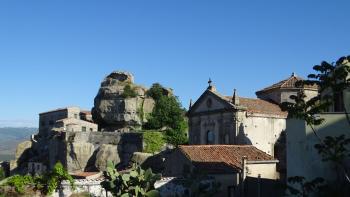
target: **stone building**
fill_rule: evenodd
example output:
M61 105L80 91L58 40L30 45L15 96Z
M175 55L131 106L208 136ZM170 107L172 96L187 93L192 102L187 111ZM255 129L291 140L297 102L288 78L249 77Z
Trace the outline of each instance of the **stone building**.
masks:
M257 178L262 182L265 180L275 181L278 177L276 170L276 164L279 162L271 156L251 145L190 145L188 146L179 146L167 159L165 163L165 170L163 175L170 177L185 177L190 174L203 175L214 178L220 185L220 190L213 196L253 196L251 195L243 195L248 190L243 187L253 184L248 179ZM261 196L267 196L262 194L265 192L260 192ZM173 195L165 195L169 197ZM275 196L270 194L269 196Z
M68 107L64 108L56 109L51 111L45 112L39 114L39 135L44 137L49 136L50 132L54 129L64 131L97 131L97 124L92 123L92 117L90 111L83 111L78 107Z
M189 119L189 143L193 145L198 144L246 144L254 146L270 155L274 156L274 147L281 134L286 128L286 123L287 113L282 111L279 105L281 102L291 101L289 97L298 93L298 91L304 91L308 99L317 95L317 87L313 86L305 86L301 88L296 86L296 82L303 79L293 73L290 77L277 83L256 92L257 98L247 98L239 97L235 89L232 96L224 96L219 93L209 79L209 86L199 98L190 108L187 114Z

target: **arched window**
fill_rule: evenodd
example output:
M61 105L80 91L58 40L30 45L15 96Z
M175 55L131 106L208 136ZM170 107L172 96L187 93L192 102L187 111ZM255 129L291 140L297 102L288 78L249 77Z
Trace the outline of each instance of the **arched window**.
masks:
M215 136L213 132L213 131L208 130L207 133L207 144L213 144L214 142Z

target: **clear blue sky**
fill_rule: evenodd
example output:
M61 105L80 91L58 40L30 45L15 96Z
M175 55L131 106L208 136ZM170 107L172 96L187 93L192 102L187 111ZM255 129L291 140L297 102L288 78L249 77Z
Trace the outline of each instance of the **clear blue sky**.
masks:
M349 13L350 1L288 0L265 1L177 0L167 0L89 1L85 0L79 1L27 1L1 0L0 8L0 126L19 124L28 126L37 125L38 113L59 107L74 105L89 109L93 106L93 101L102 79L113 70L125 70L134 73L136 82L149 87L154 81L173 88L183 105L187 108L190 98L196 100L207 86L207 81L210 76L220 93L230 95L236 87L240 96L255 97L255 91L287 77L294 71L301 76L305 76L312 71L312 66L323 60L334 61L341 56L350 54L350 17Z

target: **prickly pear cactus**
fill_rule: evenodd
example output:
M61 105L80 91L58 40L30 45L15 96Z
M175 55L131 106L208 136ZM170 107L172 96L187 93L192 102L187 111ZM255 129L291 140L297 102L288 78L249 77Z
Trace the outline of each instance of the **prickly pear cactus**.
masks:
M151 169L143 170L140 166L134 165L128 173L120 173L116 170L114 162L108 162L107 167L105 172L104 170L105 181L101 182L102 187L113 194L113 196L130 197L159 197L159 192L154 189L154 183L161 178L161 174L154 174Z

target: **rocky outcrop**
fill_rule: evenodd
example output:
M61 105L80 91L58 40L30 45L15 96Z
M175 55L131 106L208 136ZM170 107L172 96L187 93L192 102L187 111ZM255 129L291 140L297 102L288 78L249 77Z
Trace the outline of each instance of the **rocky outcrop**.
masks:
M102 145L101 145L98 152L97 152L95 165L98 169L102 171L106 169L107 165L107 162L110 161L114 162L116 164L120 163L120 160L118 152L118 148L116 145L104 144Z
M72 172L77 171L84 171L87 165L89 160L93 154L95 149L94 150L94 146L92 143L84 142L74 142L72 143L68 143L67 146L67 154L66 158L68 171Z
M16 149L15 156L16 160L20 159L20 157L23 157L23 153L32 147L32 142L30 141L24 141L19 144L18 145Z
M139 85L134 84L134 77L129 73L116 71L108 75L102 82L97 95L94 100L94 106L92 110L92 115L94 120L99 126L102 131L126 131L138 129L142 126L143 122L147 121L145 118L147 113L151 113L153 109L154 105L153 99L145 96L147 89Z

